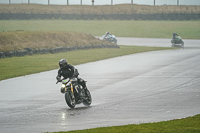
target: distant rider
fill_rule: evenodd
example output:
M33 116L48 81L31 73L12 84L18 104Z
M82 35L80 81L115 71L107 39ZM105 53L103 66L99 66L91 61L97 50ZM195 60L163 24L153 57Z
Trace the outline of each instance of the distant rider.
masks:
M110 33L108 32L106 32L105 37L109 37Z
M69 64L68 63L66 59L61 59L59 62L60 69L58 70L58 74L56 78L58 82L62 82L61 77L62 75L64 78L65 79L70 78L74 76L76 76L78 80L78 83L85 89L87 89L86 84L84 80L78 77L79 73L78 72L76 68L75 70L75 67Z
M177 36L179 36L177 33L173 33L173 39L176 40Z

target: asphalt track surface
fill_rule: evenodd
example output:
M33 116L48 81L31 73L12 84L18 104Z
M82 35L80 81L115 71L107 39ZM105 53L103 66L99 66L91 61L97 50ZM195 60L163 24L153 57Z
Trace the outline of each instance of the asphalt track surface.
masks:
M75 109L71 109L65 104L64 95L60 93L60 88L61 84L55 84L56 80L57 70L54 70L0 81L0 133L11 133L15 132L26 133L32 133L75 130L109 126L165 121L193 116L200 113L200 40L185 40L185 49L166 50L141 53L118 57L100 61L93 62L75 66L79 71L81 78L87 80L87 85L92 95L93 101L90 107L85 107L81 104L77 105ZM169 47L171 46L169 39L118 38L118 43L122 45L131 45Z

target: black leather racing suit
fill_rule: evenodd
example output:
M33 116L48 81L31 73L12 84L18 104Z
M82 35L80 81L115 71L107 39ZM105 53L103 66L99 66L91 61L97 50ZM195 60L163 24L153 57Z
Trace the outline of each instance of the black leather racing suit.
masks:
M72 77L74 74L74 69L75 69L72 65L68 64L66 67L62 68L61 67L58 71L58 74L56 78L58 81L61 81L61 77L62 75L65 79L68 78ZM86 84L84 80L78 77L77 76L78 82L85 90L86 88Z

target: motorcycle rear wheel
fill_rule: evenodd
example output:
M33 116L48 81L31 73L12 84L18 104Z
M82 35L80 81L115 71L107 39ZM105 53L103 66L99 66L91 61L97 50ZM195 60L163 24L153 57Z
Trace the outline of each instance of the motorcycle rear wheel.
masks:
M76 104L74 96L73 96L72 92L68 91L66 91L65 94L65 99L67 104L70 108L74 108Z
M92 98L90 93L88 89L86 89L85 92L87 95L87 96L86 100L83 100L83 104L86 106L89 106L92 102Z

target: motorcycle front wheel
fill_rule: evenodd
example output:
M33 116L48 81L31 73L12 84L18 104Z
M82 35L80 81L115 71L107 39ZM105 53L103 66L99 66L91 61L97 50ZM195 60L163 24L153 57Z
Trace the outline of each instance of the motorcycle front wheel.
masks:
M66 91L65 94L65 99L67 104L70 108L74 108L75 106L76 105L74 96L71 91Z
M171 46L171 47L175 47L175 44L173 40L171 40L172 45Z
M89 106L92 102L92 98L90 93L88 89L86 89L85 92L87 95L86 99L84 101L83 99L83 103L85 106Z
M114 38L114 43L118 44L117 43L117 40L115 39Z
M184 48L184 44L183 40L181 44L182 48Z

